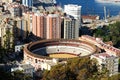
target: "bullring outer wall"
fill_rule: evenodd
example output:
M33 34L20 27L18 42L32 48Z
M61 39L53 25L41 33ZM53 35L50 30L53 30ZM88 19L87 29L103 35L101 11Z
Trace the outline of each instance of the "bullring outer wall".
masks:
M32 52L33 50L49 46L49 47L52 46L69 46L78 48L80 45L85 45L86 47L86 51L88 47L89 48L91 49L89 50L93 51L89 54L85 56L87 56L92 54L95 53L96 49L97 48L93 45L86 42L85 42L78 40L68 40L60 39L62 40L56 39L55 40L53 39L51 40L45 40L29 43L29 44L25 46L24 51L24 59L25 63L28 63L32 65L37 69L41 67L41 63L48 62L46 61L51 61L53 58L46 56L39 55ZM82 57L81 55L80 57Z

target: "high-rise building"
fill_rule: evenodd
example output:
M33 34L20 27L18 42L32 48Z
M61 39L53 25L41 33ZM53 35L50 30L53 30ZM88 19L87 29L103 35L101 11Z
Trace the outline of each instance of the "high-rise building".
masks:
M60 15L54 14L49 14L47 15L39 13L36 13L32 15L32 32L35 36L45 39L50 39L61 38L61 20L59 16Z
M33 12L25 12L27 13L23 13L24 20L28 21L27 22L27 28L29 33L32 32L32 18Z
M35 36L42 38L46 38L46 19L44 15L39 13L36 13L32 15L32 31Z
M78 38L78 34L76 33L77 31L76 26L77 28L76 24L76 20L74 18L66 17L65 16L63 23L63 25L64 29L62 30L63 34L64 37L62 38L67 39L74 39Z
M72 17L76 20L75 23L76 24L75 31L75 36L76 34L75 38L77 39L79 36L79 29L81 25L81 6L70 4L69 5L65 5L64 8L64 12L68 15Z
M26 39L26 38L28 34L27 31L28 33L27 25L27 21L23 19L19 18L20 19L16 19L16 24L17 22L16 27L18 29L16 29L18 33L17 34L19 35L16 35L22 39Z
M22 0L22 4L25 6L30 7L32 7L33 3L33 0Z
M61 19L59 15L55 14L49 14L47 17L47 29L46 27L47 33L47 39L60 39L61 37Z
M80 19L81 17L81 6L70 4L69 5L65 5L64 8L64 12L69 15L74 17L76 19Z

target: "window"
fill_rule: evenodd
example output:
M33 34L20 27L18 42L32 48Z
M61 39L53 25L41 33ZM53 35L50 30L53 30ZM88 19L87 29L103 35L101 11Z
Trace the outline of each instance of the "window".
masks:
M35 59L35 63L37 63L37 59Z

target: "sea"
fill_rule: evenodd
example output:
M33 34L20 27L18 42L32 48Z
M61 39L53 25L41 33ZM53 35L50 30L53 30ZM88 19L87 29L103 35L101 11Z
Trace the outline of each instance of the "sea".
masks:
M81 15L96 15L100 16L100 19L104 19L104 12L106 9L106 15L109 16L113 16L120 15L120 2L113 2L115 3L111 2L103 2L99 0L56 0L58 5L62 7L64 10L64 5L70 4L74 4L82 6L81 11Z

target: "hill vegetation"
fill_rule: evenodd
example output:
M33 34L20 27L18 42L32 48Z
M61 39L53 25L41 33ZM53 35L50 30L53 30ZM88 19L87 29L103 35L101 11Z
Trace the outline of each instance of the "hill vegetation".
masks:
M100 28L93 30L93 36L102 38L104 41L112 41L114 46L118 48L120 48L120 22L116 22L116 23L108 25L109 26L104 26L101 28Z
M96 60L92 59L94 60L92 60L87 57L83 57L85 58L75 58L70 60L65 64L55 65L57 66L51 67L53 68L49 71L45 71L43 76L42 80L118 80L120 79L120 75L118 74L119 75L115 75L111 77L108 76L108 71L105 69L103 69L100 73L98 70L96 64Z

